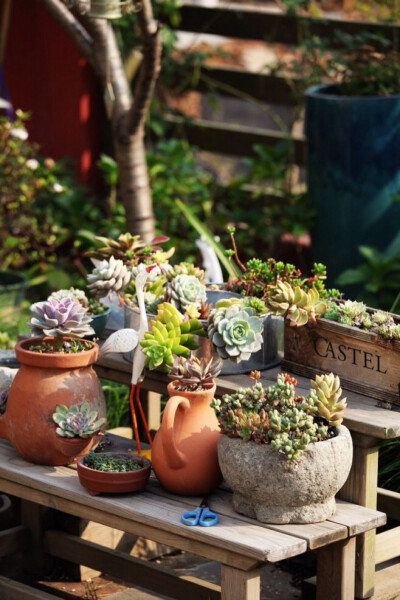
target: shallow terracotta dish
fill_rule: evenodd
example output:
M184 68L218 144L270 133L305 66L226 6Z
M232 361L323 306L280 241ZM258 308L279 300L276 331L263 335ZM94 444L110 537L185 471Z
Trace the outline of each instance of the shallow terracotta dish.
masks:
M87 466L83 462L85 457L81 457L77 459L77 467L79 479L82 486L86 488L91 495L96 495L102 492L107 493L122 493L138 491L144 489L150 476L151 467L151 463L146 457L123 452L108 452L105 454L131 458L143 465L141 469L123 472L104 471L96 470Z

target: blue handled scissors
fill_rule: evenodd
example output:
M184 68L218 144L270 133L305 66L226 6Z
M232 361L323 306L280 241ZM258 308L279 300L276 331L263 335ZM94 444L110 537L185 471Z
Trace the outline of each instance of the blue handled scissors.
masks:
M212 526L218 523L218 515L214 512L209 509L208 505L207 498L204 498L201 503L196 509L182 513L181 520L185 525L194 526L198 525L203 527Z

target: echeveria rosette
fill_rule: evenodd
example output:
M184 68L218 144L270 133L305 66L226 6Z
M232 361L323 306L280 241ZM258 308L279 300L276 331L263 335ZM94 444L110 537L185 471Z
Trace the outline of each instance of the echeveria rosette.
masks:
M124 265L122 261L111 256L109 260L104 260L99 263L87 277L88 287L94 297L99 298L104 297L114 292L119 293L123 292L125 290L132 278L132 271Z
M164 371L173 364L174 356L182 356L186 358L190 355L190 350L196 349L199 345L195 338L196 335L205 335L201 322L195 319L191 319L184 321L182 316L176 308L170 303L165 302L157 306L157 314L151 321L150 330L145 333L143 338L140 342L143 352L146 357L145 366L150 369L158 368Z
M243 301L239 299L231 299L228 301L223 301L217 302L215 309L211 312L208 321L208 335L215 349L220 357L224 359L230 359L235 362L239 362L243 360L248 360L253 353L259 351L263 342L263 321L257 315L253 308L244 306Z
M45 301L34 303L30 308L33 315L28 323L33 335L38 336L46 335L55 337L70 336L84 337L95 333L89 323L93 320L87 314L87 309L78 302L73 301L70 297L66 297L59 299L50 296L49 299Z
M171 295L173 304L184 313L188 306L194 306L199 309L202 301L206 302L206 288L204 284L202 284L196 276L192 275L181 274L173 278L171 282Z
M76 437L87 438L98 432L106 420L104 417L98 418L98 412L92 409L88 401L81 404L73 404L68 407L65 405L57 405L55 411L52 416L54 422L58 425L56 433L62 437L72 438Z

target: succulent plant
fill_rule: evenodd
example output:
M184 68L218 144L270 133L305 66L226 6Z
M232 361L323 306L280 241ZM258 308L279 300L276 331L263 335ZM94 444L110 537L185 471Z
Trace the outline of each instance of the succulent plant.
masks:
M124 265L122 261L111 256L109 260L103 260L93 269L92 273L87 275L88 287L94 297L101 298L113 293L113 292L120 293L125 289L131 280L132 276L132 272Z
M204 270L196 266L191 263L185 262L181 262L180 264L174 265L167 275L170 280L179 275L188 275L193 276L197 278L201 284L206 285L205 274Z
M178 275L171 280L171 295L173 304L184 313L189 306L194 306L197 310L200 306L202 301L206 301L206 289L205 285L201 283L197 277L193 275L181 274L183 275Z
M263 323L252 307L245 307L243 299L231 298L230 299L218 301L209 315L207 329L209 337L215 349L220 357L224 359L228 358L236 362L249 359L252 353L257 351L261 348L263 341L262 330L263 332Z
M87 314L87 309L78 302L74 302L71 298L67 297L60 299L51 297L47 300L31 305L30 309L33 315L28 323L33 335L42 335L55 336L59 337L69 335L81 337L95 333L90 325L91 319Z
M212 389L215 379L221 371L221 360L217 358L208 359L191 356L189 358L175 357L173 364L168 374L170 378L179 382L178 390L184 389L191 391L202 389Z
M58 425L56 432L59 436L70 438L78 437L83 438L87 438L97 433L104 424L106 420L104 417L98 418L98 411L92 410L89 402L84 402L80 404L73 404L68 407L65 405L57 405L55 411L52 415L52 420Z
M316 316L322 316L325 312L327 308L326 303L320 300L319 293L314 286L306 290L302 289L298 284L294 286L287 282L282 281L278 281L275 285L271 286L268 292L266 303L267 307L273 314L284 315L292 326L301 326L306 324L310 321L315 321Z
M191 319L184 321L182 316L176 308L169 303L160 303L157 308L157 314L151 321L150 330L144 334L144 338L139 342L146 357L145 366L151 369L159 368L164 370L173 364L173 356L179 356L188 357L191 349L196 349L199 345L195 338L195 335L205 335L201 322L195 319Z
M278 374L276 383L265 389L258 379L260 373L256 372L252 377L257 380L252 387L240 389L233 394L226 394L220 399L214 398L211 404L215 411L220 425L221 433L233 437L239 437L246 441L269 444L278 451L284 454L287 459L296 460L308 444L329 439L335 435L334 427L340 424L346 400L340 400L340 380L332 374L319 376L315 382L311 382L311 390L307 397L296 395L296 380L285 373Z
M328 374L317 375L314 381L311 381L311 395L317 408L317 415L324 418L328 423L329 426L337 426L341 424L343 420L343 414L347 404L347 398L341 398L342 390L340 386L340 379L332 373Z
M87 253L88 256L98 257L100 255L102 258L107 260L112 257L123 262L126 266L130 267L138 265L139 263L148 261L150 264L154 262L167 262L168 258L173 255L174 249L172 248L167 252L163 252L160 245L170 239L165 236L158 236L149 242L144 242L139 235L133 235L129 233L124 233L119 236L117 240L96 235L95 240L104 245L94 251Z
M77 288L70 287L69 289L62 289L51 293L50 297L53 297L59 300L68 297L72 300L76 302L80 302L83 306L87 307L89 302L89 301L84 291Z

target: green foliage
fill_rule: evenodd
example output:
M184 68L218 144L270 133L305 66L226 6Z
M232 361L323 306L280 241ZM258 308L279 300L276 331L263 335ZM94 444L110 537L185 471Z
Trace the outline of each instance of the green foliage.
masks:
M122 426L131 426L131 418L129 404L129 388L127 385L103 379L100 380L106 403L106 412L107 428L111 429Z
M136 459L134 456L130 457L119 455L114 455L107 453L97 453L91 449L83 460L84 465L95 470L107 472L126 472L139 470L145 466L141 461Z
M381 445L379 451L378 476L378 486L397 492L400 492L400 438L396 438L391 440L385 440Z
M384 96L398 93L398 84L400 77L400 54L397 39L389 40L381 35L368 32L361 32L357 34L349 34L340 30L335 30L331 39L324 39L318 36L310 34L307 23L299 21L302 31L302 49L297 59L288 64L280 62L274 66L273 72L284 71L292 76L291 82L294 95L298 100L302 99L305 89L311 85L323 82L329 82L337 85L337 93L347 95L368 96L375 95Z
M48 296L52 290L82 284L83 280L78 269L84 252L93 241L94 233L105 233L122 224L121 208L116 206L113 211L102 211L93 198L88 198L87 191L77 183L71 168L66 161L57 161L40 155L37 146L29 141L26 124L29 115L17 110L14 124L4 117L0 117L0 220L2 224L0 231L0 265L2 269L13 269L22 271L28 277L30 285L39 286L36 293L38 297Z
M400 288L400 234L395 239L384 251L380 251L375 248L368 246L359 246L359 251L365 261L357 267L344 271L337 279L338 285L355 286L362 287L356 297L360 299L370 306L393 311L398 307L398 292Z

